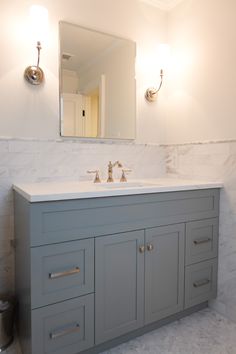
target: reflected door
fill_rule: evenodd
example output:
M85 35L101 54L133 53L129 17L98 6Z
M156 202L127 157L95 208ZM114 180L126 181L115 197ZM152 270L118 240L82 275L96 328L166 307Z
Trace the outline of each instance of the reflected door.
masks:
M66 136L97 137L98 133L99 125L98 115L99 107L98 95L94 93L90 95L72 94L63 94L63 116L62 133Z
M63 116L62 133L66 136L84 136L83 131L83 99L82 95L76 94L63 94Z

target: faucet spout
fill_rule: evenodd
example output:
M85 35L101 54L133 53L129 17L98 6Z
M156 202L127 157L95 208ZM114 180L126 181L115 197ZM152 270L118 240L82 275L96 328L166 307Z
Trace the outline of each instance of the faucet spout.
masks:
M118 167L120 168L123 167L121 163L118 160L114 163L113 164L110 160L108 166L108 177L107 181L108 183L110 182L114 182L113 175L113 167L117 166Z

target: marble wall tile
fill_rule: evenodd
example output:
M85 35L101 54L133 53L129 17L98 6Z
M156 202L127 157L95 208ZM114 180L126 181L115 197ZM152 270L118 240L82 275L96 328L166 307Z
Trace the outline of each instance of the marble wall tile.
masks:
M221 192L220 207L220 227L219 250L219 266L218 289L218 299L210 303L215 309L232 320L236 322L236 142L222 142L220 143L192 144L169 146L165 147L166 153L166 167L167 175L171 177L203 179L209 179L224 182L224 188Z
M83 142L75 140L40 140L8 139L0 138L0 293L10 291L14 291L14 254L13 241L14 237L13 222L13 199L12 184L20 182L32 182L70 180L92 180L93 176L86 174L87 169L99 169L101 172L101 177L105 180L107 176L107 167L109 160L115 161L119 159L125 167L131 168L133 171L129 176L130 178L159 177L164 176L165 172L165 152L163 147L144 145L137 145L133 143L121 142L116 143L112 142L105 143ZM122 172L118 169L114 169L114 175L118 179Z

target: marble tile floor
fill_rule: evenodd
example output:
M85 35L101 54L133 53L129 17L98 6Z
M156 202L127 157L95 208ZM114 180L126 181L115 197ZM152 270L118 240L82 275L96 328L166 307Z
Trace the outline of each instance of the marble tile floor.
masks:
M206 309L199 312L172 323L128 342L117 347L102 353L103 354L236 354L236 324L228 320L217 313L210 309ZM16 339L13 344L3 353L10 354L25 354L20 351L18 343Z
M199 312L172 323L128 342L117 347L102 353L103 354L236 354L236 324L228 320L217 313L210 309L206 309Z

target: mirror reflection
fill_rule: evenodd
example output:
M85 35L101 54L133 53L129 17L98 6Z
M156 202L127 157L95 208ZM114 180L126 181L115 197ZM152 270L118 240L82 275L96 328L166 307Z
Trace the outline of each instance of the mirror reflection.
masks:
M135 78L135 65L136 47L134 42L129 40L102 33L64 22L60 22L60 101L61 123L61 135L73 137L105 138L120 139L135 139L135 128L136 106L135 97L136 93Z

